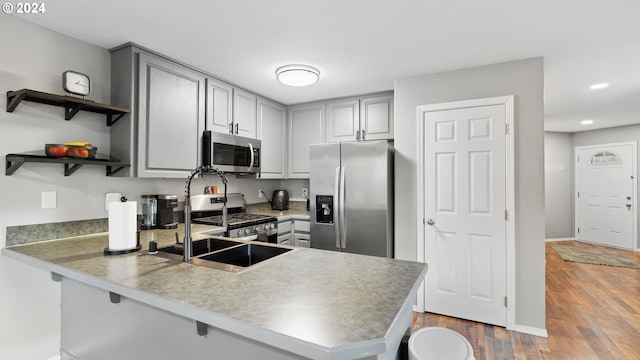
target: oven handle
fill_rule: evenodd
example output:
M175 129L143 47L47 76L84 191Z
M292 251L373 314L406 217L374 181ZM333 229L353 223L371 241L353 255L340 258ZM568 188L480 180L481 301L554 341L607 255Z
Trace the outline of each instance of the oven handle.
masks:
M248 172L251 172L254 165L255 156L252 144L250 143L249 142L249 146L251 157L251 158L249 167Z
M254 235L251 235L243 237L232 238L232 239L237 240L253 241L257 240L258 236L257 234L252 234Z

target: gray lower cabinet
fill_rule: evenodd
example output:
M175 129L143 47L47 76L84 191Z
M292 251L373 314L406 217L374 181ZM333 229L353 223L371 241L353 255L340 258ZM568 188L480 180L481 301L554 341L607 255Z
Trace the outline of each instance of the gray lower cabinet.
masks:
M206 330L207 335L199 335L196 319L192 319L121 296L116 299L120 301L112 304L109 292L64 277L61 284L61 349L62 359L92 360L137 359L171 360L176 359L236 359L240 360L261 359L301 359L301 357L266 344L214 327L202 324L200 330ZM152 297L155 301L163 302L158 297Z
M278 221L278 236L277 238L278 244L287 245L296 245L292 241L293 232L292 231L292 221L290 220Z
M112 100L115 104L132 108L131 114L111 127L111 154L118 159L131 162L131 170L123 175L141 177L184 178L201 163L201 135L205 125L205 76L197 71L134 46L126 46L112 50Z
M311 247L310 228L310 221L306 220L296 219L293 224L294 232L294 240L292 245L309 248Z

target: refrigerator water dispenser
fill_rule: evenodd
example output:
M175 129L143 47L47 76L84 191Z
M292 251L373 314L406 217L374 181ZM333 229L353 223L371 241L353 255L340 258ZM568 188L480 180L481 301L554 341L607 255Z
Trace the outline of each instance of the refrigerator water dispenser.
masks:
M329 195L316 195L316 223L326 223L333 224L333 196Z

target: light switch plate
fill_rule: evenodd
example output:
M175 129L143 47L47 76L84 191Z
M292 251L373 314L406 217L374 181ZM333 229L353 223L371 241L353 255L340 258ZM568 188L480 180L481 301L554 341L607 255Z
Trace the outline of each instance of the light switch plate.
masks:
M105 210L109 211L108 210L110 201L111 202L119 202L121 197L121 194L119 193L106 193L105 200Z
M56 208L57 206L57 195L56 191L43 191L41 194L41 208L43 209L47 209Z

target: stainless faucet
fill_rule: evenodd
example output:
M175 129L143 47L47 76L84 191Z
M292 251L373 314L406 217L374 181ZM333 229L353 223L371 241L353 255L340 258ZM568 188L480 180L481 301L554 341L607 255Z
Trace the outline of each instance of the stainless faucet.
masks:
M196 168L189 176L186 182L187 184L185 188L186 189L184 213L185 229L185 233L183 250L185 262L191 262L192 258L191 218L190 193L191 182L196 175L208 172L214 172L219 175L224 185L224 193L222 213L223 221L222 226L226 228L227 226L227 188L228 178L226 174L220 170L209 165L203 165Z

